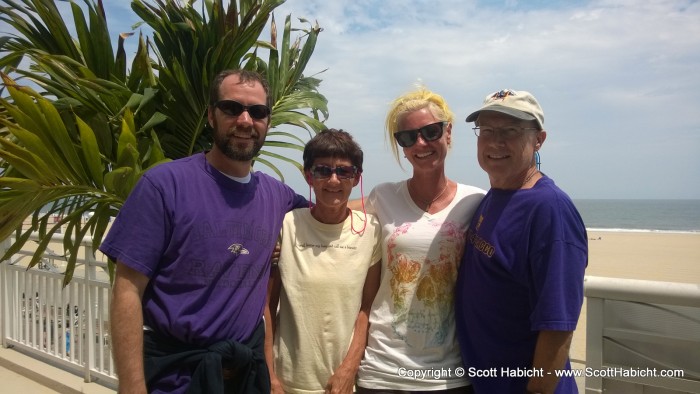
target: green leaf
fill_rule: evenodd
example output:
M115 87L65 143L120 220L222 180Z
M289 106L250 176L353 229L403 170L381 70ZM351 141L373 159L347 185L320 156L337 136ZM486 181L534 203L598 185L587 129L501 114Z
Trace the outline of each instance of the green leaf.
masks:
M106 174L104 178L106 189L111 192L125 199L128 195L133 187L132 180L134 172L134 169L130 167L120 167Z
M47 180L52 183L59 183L61 179L68 178L69 171L65 166L62 161L57 159L57 155L52 152L36 134L30 132L25 129L16 127L10 123L0 119L0 123L4 123L13 136L17 138L18 143L34 156L41 158L45 165L37 164L34 166L41 167ZM24 154L20 154L20 157L24 157Z
M28 151L20 147L6 139L1 139L0 144L4 148L0 150L0 157L26 177L33 180L43 183L51 183L52 177L46 175L51 173L48 168L39 157Z
M42 186L40 184L32 180L28 179L16 178L4 177L0 177L0 188L6 188L26 192L38 192Z
M290 158L286 156L270 152L271 151L262 151L261 149L260 154L256 160L259 160L259 156L268 156L276 159L281 160L293 165L298 169L303 172L303 165L297 161ZM302 149L300 150L303 150L303 146Z
M76 121L80 134L80 138L82 150L92 182L99 188L103 188L103 168L99 149L95 135L91 128L80 118L76 116Z
M136 162L136 158L134 157L133 152L137 146L137 140L134 132L135 130L134 120L131 111L126 110L122 121L121 132L118 139L117 158L117 162L120 167L125 166L134 166Z
M265 165L275 172L283 183L285 179L284 176L280 170L274 165L269 161L260 156L256 156L255 163L260 163Z
M153 114L153 116L140 128L139 133L145 132L147 130L151 129L156 126L168 120L167 116L159 112L157 112Z
M46 119L46 123L52 127L52 132L48 133L59 148L59 154L65 159L67 166L72 170L73 180L87 181L88 177L84 170L67 130L60 116L53 105L51 105L48 101L41 99L38 103Z
M7 249L5 253L0 259L0 261L4 261L8 260L18 253L22 249L33 232L29 230L17 238L13 244ZM11 234L5 234L0 230L0 236L1 236L5 239ZM4 225L1 227L5 227L4 222L0 222Z
M147 167L163 162L167 160L164 154L158 138L155 132L152 129L151 133L151 137L153 141L153 145L150 147L150 151L147 157L148 159L147 163L151 164Z

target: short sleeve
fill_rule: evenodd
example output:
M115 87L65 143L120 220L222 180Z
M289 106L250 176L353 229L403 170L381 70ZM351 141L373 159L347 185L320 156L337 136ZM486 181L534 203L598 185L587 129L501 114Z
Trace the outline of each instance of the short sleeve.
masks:
M153 275L169 240L168 227L169 217L161 191L160 192L145 174L139 181L121 208L100 249L106 255L115 261L119 261L149 277Z
M377 188L375 187L370 193L366 199L365 198L365 202L364 207L367 214L376 215L377 193Z
M533 230L537 247L532 251L530 268L532 285L531 302L534 308L531 317L532 330L546 330L573 331L576 327L583 300L583 288L584 274L587 263L587 245L585 228L577 212L566 204L554 204L547 207L539 207L537 214L538 218Z
M368 220L374 231L374 241L375 239L372 255L371 265L374 265L382 259L383 250L381 240L382 242L382 231L381 226L377 218L373 215L368 213Z

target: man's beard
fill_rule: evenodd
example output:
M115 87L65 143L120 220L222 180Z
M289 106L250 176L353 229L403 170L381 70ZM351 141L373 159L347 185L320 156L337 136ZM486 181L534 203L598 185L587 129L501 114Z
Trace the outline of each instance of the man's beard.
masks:
M250 161L256 156L261 149L263 145L259 138L259 134L253 129L251 136L253 144L251 148L245 150L239 147L236 143L232 143L230 139L234 138L228 135L234 131L234 130L227 131L219 130L217 122L214 122L214 142L217 147L224 155L233 160L238 161Z

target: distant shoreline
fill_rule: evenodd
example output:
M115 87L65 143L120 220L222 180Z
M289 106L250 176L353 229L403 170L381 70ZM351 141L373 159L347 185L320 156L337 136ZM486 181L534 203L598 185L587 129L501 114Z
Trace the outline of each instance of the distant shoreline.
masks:
M700 230L669 230L647 229L637 229L615 228L590 228L586 227L588 232L600 232L623 233L649 233L660 234L664 233L673 234L700 234Z
M631 200L574 200L574 204L580 213L584 223L589 230L612 232L627 232L642 233L646 232L659 233L700 233L700 200Z

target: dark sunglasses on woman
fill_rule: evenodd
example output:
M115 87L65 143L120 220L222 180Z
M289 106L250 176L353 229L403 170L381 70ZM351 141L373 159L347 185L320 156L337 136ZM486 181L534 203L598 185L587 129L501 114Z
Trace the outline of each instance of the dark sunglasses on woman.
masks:
M357 167L353 166L345 166L331 167L323 165L317 165L311 168L312 176L316 179L327 179L331 177L334 172L338 179L349 179L354 177L357 173Z
M271 113L269 106L258 104L247 106L233 100L221 100L215 103L215 107L222 111L225 114L229 116L237 116L242 115L243 111L247 111L251 118L258 119L266 119Z
M439 140L443 134L444 126L449 122L443 121L429 124L417 129L397 131L393 134L399 146L404 148L408 148L412 146L417 142L418 135L419 133L425 142Z

